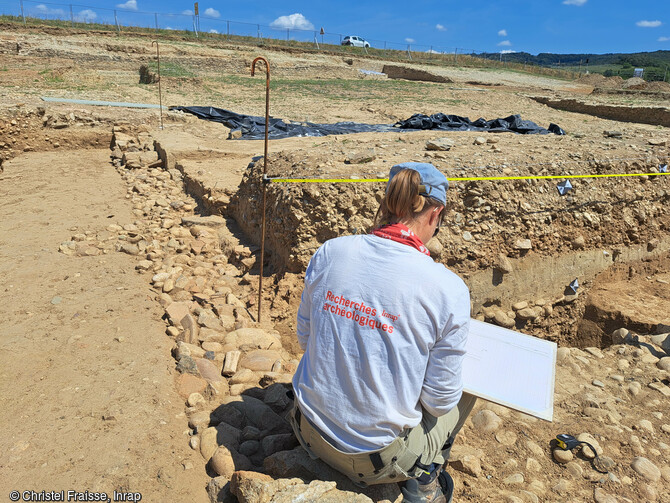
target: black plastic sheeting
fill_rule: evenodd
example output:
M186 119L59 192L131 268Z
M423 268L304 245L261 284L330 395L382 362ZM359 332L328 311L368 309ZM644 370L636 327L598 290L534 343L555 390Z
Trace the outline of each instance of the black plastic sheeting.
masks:
M448 115L440 113L429 116L421 114L416 114L404 121L400 121L394 126L403 129L421 129L423 130L432 129L452 131L476 131L499 132L513 132L521 134L544 134L553 133L559 135L564 135L565 133L558 125L551 123L548 129L543 128L531 121L522 119L520 115L514 115L504 118L500 118L488 121L482 118L472 122L469 118L452 115Z
M340 122L332 124L321 124L306 122L289 122L271 117L269 125L269 139L277 139L295 137L312 137L367 132L388 132L402 130L426 130L433 129L447 131L469 131L512 132L522 134L545 134L552 133L560 135L566 134L559 126L551 123L548 130L530 121L521 119L520 115L513 115L503 119L487 120L481 118L473 122L464 117L439 113L430 116L418 114L395 124L368 124L349 122ZM239 130L241 135L240 139L255 140L264 138L265 117L243 115L219 108L194 106L192 107L171 107L171 109L191 113L202 119L221 123L233 131Z

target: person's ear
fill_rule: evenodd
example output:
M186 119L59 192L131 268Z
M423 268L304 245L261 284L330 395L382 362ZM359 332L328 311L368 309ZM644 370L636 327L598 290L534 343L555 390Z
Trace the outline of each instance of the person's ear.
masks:
M432 225L436 224L439 221L441 212L445 209L442 205L441 207L434 207L430 214L429 224Z

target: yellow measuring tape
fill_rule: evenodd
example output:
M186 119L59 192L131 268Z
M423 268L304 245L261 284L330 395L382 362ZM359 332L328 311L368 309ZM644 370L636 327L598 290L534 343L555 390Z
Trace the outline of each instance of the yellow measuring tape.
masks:
M603 178L622 177L657 176L670 175L670 172L653 172L649 173L626 173L604 174L572 175L543 175L521 176L497 176L475 177L459 177L447 178L448 181L482 181L505 180L532 180L555 179ZM264 179L271 183L359 183L388 182L388 178L360 179L331 179L309 178L268 178Z

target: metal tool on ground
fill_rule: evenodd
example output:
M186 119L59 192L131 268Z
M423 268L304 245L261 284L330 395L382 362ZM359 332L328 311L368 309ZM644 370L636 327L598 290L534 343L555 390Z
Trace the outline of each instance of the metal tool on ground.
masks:
M258 294L258 322L261 322L262 300L262 289L263 269L265 242L266 210L266 181L268 150L268 146L269 132L268 134L269 116L270 84L270 69L268 60L263 57L258 57L253 60L251 70L251 76L255 76L255 66L258 61L264 61L266 69L266 99L265 122L264 152L263 165L263 175L260 184L262 188L262 212L261 235L261 246L260 265Z
M574 436L567 434L560 434L556 436L556 446L563 450L572 450L580 446L585 445L589 447L593 453L594 457L591 462L594 469L601 473L607 473L610 471L602 466L600 456L594 447L588 442L579 440Z
M161 79L160 68L160 57L159 44L157 40L152 41L152 47L155 43L156 46L157 60L158 86L159 90L159 97L160 119L160 129L163 129L162 103Z

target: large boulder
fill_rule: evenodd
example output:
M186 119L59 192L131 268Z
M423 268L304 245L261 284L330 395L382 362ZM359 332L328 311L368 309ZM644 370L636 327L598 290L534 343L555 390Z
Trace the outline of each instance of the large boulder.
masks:
M218 447L223 445L233 450L238 451L242 435L240 430L224 422L220 422L216 427L209 427L202 432L200 439L200 452L205 460L209 461Z
M235 450L224 446L218 446L209 462L209 467L216 473L221 476L228 478L232 477L233 473L237 470L248 470L252 468L252 465L248 458L239 453Z
M266 372L271 371L276 361L281 361L281 355L278 351L262 349L258 349L252 351L247 354L240 360L239 365L241 368L259 372Z
M351 480L319 459L312 459L302 447L297 447L289 451L280 451L265 458L263 465L264 470L272 476L285 478L295 477L305 480L322 480L335 482L340 489L363 494L379 503L390 502L397 502L401 500L399 486L395 484L383 484L370 486L364 490L355 486Z
M372 503L371 499L364 495L337 489L335 482L315 480L307 484L298 478L274 480L269 476L255 472L238 471L233 474L230 485L231 491L238 499L239 503L293 503L297 501L318 501L322 503Z
M211 503L237 503L237 499L230 491L230 480L227 478L222 476L218 476L211 479L207 487L207 492Z
M279 350L282 346L279 336L258 328L241 328L227 334L224 340L226 344L230 344L238 348L259 349L268 349Z

